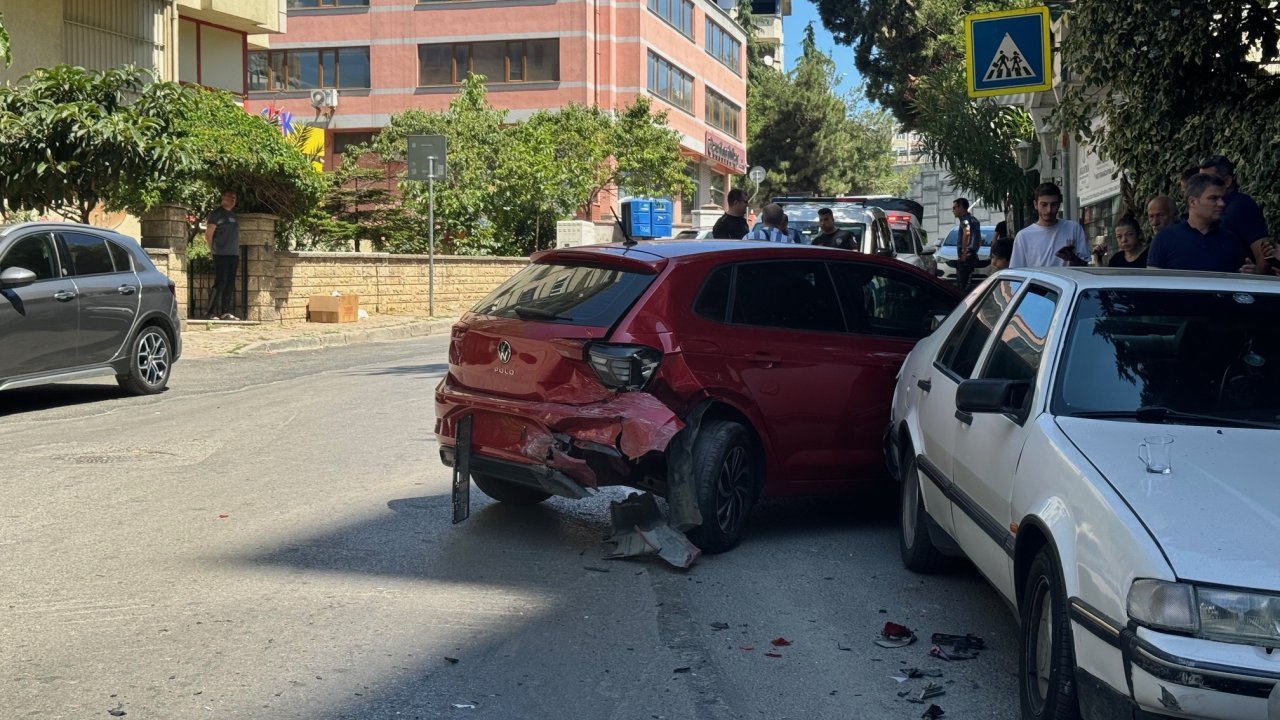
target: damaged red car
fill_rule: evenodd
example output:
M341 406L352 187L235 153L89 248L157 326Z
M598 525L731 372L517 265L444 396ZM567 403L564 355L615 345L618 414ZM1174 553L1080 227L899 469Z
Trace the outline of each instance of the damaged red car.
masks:
M482 492L503 503L534 504L554 495L584 499L600 486L623 485L666 497L673 524L706 553L724 551L738 543L758 497L829 493L887 479L881 444L898 369L911 348L960 302L957 291L924 272L891 259L831 248L751 242L676 240L550 250L533 255L531 264L501 285L452 327L448 373L436 390L437 432L443 464L465 468Z

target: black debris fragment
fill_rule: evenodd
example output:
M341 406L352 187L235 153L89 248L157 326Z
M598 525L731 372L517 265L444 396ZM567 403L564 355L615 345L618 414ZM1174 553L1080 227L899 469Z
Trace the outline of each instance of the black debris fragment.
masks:
M584 569L589 571L603 573L607 573L612 572L608 569L594 566L583 566Z
M687 673L691 672L691 667L687 666L678 667L673 670L673 673L679 673L677 674Z
M107 711L109 715L116 717L122 717L128 714L122 709L123 705L119 702L116 707Z
M442 658L450 664L457 664L460 660L457 658L445 656Z
M931 637L931 642L936 645L949 646L959 651L972 650L981 650L985 649L985 641L980 637L971 634L967 634L962 636L942 633L934 633Z
M907 700L914 703L923 704L925 700L943 695L946 691L944 687L932 682L928 682L925 687L913 692Z
M931 704L929 707L920 717L929 720L935 720L945 715L945 711L939 706L935 704Z
M709 626L718 631L721 630L725 630L730 628L730 625L728 623L720 622L712 622Z

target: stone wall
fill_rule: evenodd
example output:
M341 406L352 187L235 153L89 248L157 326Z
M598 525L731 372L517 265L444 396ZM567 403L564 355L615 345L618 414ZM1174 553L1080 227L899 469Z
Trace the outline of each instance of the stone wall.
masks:
M274 302L280 321L296 321L305 320L307 303L311 295L338 292L359 294L361 308L372 314L426 314L428 309L428 257L424 255L404 255L383 253L305 252L275 253ZM435 317L454 317L476 303L513 274L528 264L527 258L459 256L437 256L435 260Z

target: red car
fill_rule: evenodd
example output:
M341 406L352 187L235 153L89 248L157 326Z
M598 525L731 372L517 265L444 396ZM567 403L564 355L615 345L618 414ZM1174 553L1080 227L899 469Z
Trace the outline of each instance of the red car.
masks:
M479 489L498 501L531 505L553 494L581 498L602 485L630 486L667 497L675 525L706 553L724 551L738 543L757 497L825 493L886 479L880 436L888 420L896 374L911 348L960 302L958 291L928 274L897 261L844 250L753 242L673 240L544 251L452 326L448 373L436 390L437 434L444 465L464 464ZM458 432L471 435L465 453L458 453Z

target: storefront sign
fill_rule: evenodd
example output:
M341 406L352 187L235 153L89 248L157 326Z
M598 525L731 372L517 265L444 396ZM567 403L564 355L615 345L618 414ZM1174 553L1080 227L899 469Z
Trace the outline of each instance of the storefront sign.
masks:
M1078 159L1077 166L1077 202L1082 207L1090 205L1119 194L1120 184L1118 168L1114 161L1100 158L1089 144L1081 143L1076 154Z
M706 157L727 167L732 168L737 174L745 173L747 169L745 154L741 149L727 142L711 132L706 132L705 142Z

